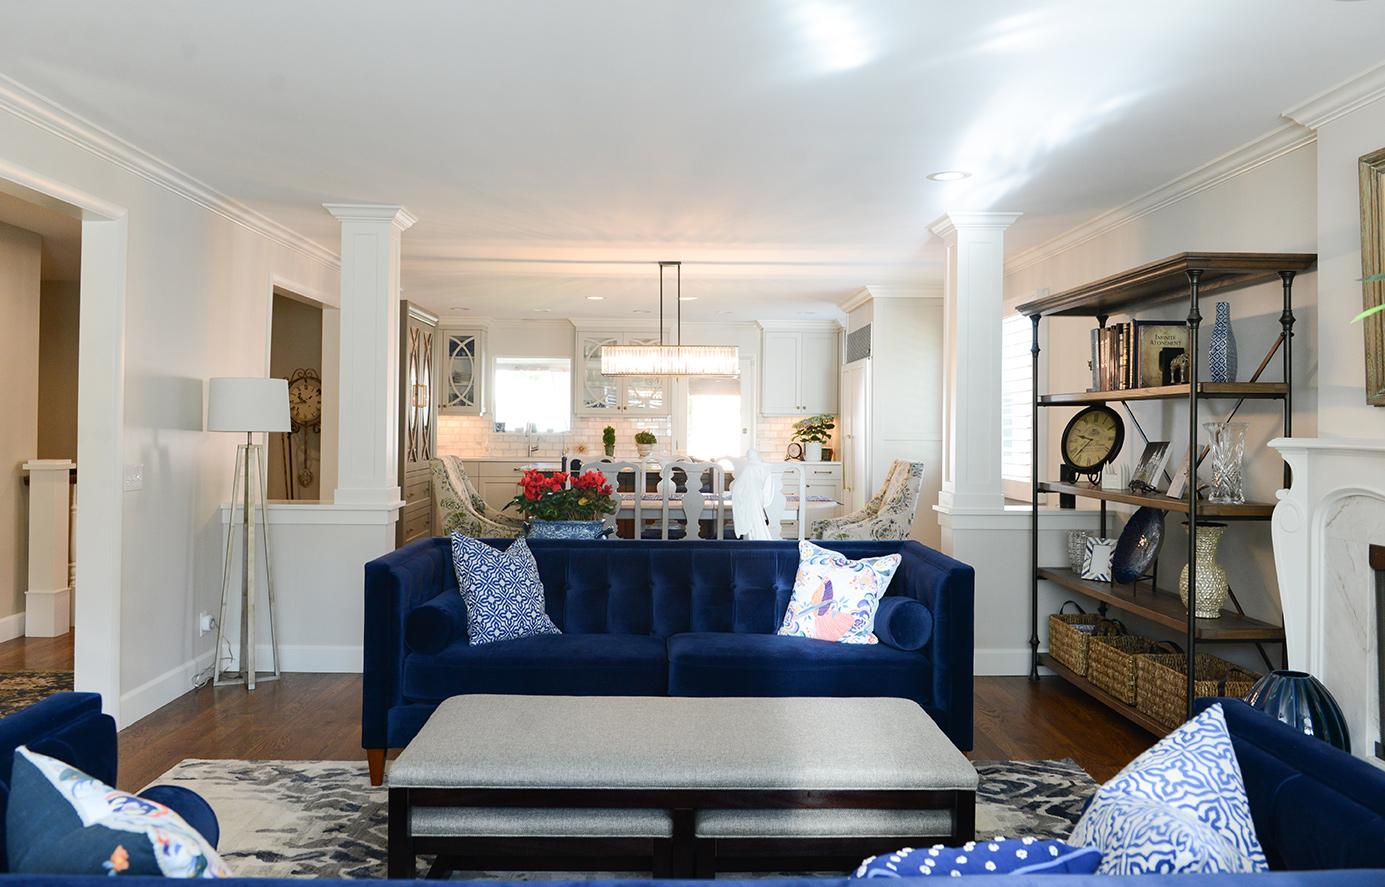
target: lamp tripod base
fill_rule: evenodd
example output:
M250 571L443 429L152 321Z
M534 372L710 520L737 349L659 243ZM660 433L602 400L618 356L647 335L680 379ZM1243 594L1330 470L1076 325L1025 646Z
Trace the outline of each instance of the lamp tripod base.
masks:
M226 541L220 614L218 621L212 685L216 687L242 685L253 691L257 684L280 678L280 653L277 637L277 609L271 567L265 482L263 467L263 447L252 442L251 435L247 434L247 442L238 446L236 467L233 481L231 519ZM264 557L272 670L257 669L256 617L257 589L255 554L258 547L262 548ZM235 669L229 668L231 657L226 627L231 601L232 556L237 529L241 538L241 568L239 653ZM261 540L257 547L255 508L257 494ZM241 519L237 524L237 510Z

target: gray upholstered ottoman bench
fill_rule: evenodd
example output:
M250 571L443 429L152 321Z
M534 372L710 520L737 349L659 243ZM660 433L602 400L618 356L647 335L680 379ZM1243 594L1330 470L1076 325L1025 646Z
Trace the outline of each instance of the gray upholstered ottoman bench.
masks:
M658 876L709 876L720 870L793 870L853 867L866 855L910 844L974 839L976 772L925 713L911 701L889 698L764 698L586 697L471 695L446 700L389 769L389 876L414 877L418 854L437 855L433 876L455 868L647 870Z

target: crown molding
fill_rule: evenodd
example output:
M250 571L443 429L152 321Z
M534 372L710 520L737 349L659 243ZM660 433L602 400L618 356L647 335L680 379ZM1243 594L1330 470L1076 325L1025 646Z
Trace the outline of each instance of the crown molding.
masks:
M960 211L949 211L929 226L929 230L941 239L946 239L960 230L973 228L996 229L1007 229L1023 214L1018 212Z
M1005 264L1005 276L1013 275L1079 246L1122 226L1216 186L1315 142L1315 133L1290 122L1154 189L1072 228L1057 236L1013 255Z
M393 204L367 204L323 203L323 208L340 222L352 221L385 222L391 223L402 232L416 224L417 218L401 205Z
M941 284L930 284L923 286L896 286L868 285L860 288L839 306L843 312L849 312L875 299L906 299L939 300L944 299L944 289Z
M761 320L753 322L762 332L769 331L827 332L840 332L845 328L838 320Z
M1385 98L1385 62L1326 90L1283 112L1281 116L1301 125L1315 130L1323 125L1375 101Z
M53 101L0 73L0 109L32 125L87 151L96 156L275 242L335 270L341 267L337 255L317 242L269 218Z

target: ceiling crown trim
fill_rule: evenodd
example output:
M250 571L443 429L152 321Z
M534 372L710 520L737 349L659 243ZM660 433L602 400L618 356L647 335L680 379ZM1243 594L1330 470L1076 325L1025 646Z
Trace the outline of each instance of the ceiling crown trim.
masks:
M340 264L337 254L313 240L267 217L12 79L0 73L0 109L105 160L297 253L335 270L339 270Z
M1282 116L1301 125L1314 129L1385 97L1385 62L1328 89L1284 112Z
M1286 124L1156 188L1044 242L1015 254L1005 264L1006 277L1023 271L1148 215L1214 187L1315 142L1317 134L1293 123Z

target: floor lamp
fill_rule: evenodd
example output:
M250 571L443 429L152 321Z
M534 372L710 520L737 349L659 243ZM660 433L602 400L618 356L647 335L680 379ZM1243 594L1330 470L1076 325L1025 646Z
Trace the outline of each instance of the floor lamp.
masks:
M256 682L277 679L280 674L280 654L276 631L276 607L271 568L264 468L264 447L253 442L253 433L290 431L290 423L287 380L269 378L212 378L209 382L208 409L208 431L245 433L245 443L238 445L231 500L231 518L226 541L220 614L218 619L213 684L220 686L244 683L249 691L255 689ZM267 590L272 669L259 676L256 663L256 633L255 506L258 499ZM230 672L223 667L223 647L230 600L233 542L238 529L241 540L241 585L239 670ZM240 516L239 528L236 520L238 508Z

